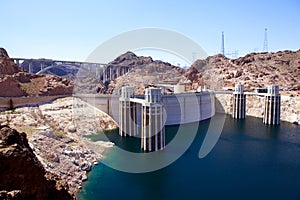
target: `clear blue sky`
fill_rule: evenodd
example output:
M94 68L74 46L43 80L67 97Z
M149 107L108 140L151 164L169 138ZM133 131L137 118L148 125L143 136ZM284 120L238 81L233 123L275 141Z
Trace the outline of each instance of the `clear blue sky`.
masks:
M49 1L17 0L0 0L1 19L0 40L0 45L8 50L10 57L47 58L84 61L91 52L100 44L110 38L124 32L139 28L152 27L173 30L183 34L196 42L210 55L219 53L221 48L221 31L225 32L225 51L230 52L238 50L240 57L255 50L261 51L263 49L264 29L268 28L268 41L269 51L288 50L296 50L300 48L300 1L296 0L274 1L264 1L260 0L248 1L214 1L184 0L180 1L168 0L108 0L83 1L75 0L53 0Z

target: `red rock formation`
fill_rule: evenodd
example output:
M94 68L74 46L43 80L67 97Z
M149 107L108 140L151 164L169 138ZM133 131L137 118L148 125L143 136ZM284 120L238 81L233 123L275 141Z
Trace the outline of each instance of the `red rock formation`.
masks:
M73 199L75 197L68 193L68 186L65 181L60 180L59 178L48 172L46 172L41 163L40 163L30 147L25 133L19 133L15 130L12 129L7 126L0 126L0 190L10 191L17 190L21 191L21 196L25 199L35 199L40 200L49 199L58 199L62 200Z
M26 93L22 88L18 81L12 77L10 76L5 76L4 78L0 79L0 96L5 97L23 96L27 94Z
M108 64L127 66L131 66L133 70L125 75L118 78L114 81L109 84L107 90L104 92L111 94L117 92L123 86L135 86L135 94L144 94L144 90L148 85L159 84L174 84L178 83L184 73L184 69L174 66L169 63L161 61L153 61L151 57L136 56L133 52L128 52L123 54L110 63Z
M21 71L19 67L15 63L9 59L7 52L2 48L0 48L0 97L16 97L21 96L44 95L42 96L49 95L71 95L73 92L73 82L69 80L59 77L52 75L44 75L30 74L26 72Z
M5 49L4 48L0 48L0 77L4 75L11 75L20 71L21 71L17 64L16 64L12 61L10 59Z
M204 60L197 60L185 74L185 78L193 82L193 85L202 85L203 81L209 88L214 88L217 84L217 88L221 89L223 87L230 87L239 82L245 85L245 89L249 91L257 87L265 87L272 84L278 85L282 88L288 90L300 90L300 50L295 52L291 51L286 51L274 53L252 53L236 59L229 59L221 55L211 56ZM219 81L218 85L215 81Z
M129 51L119 56L113 61L108 64L114 65L118 65L122 64L124 66L139 66L152 63L153 61L151 57L137 56L133 53Z

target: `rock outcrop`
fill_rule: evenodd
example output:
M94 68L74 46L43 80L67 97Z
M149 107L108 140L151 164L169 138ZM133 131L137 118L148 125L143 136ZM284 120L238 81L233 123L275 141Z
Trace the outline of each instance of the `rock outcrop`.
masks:
M99 78L95 76L95 73L93 73L87 72L83 70L79 70L78 75L77 73L77 78L74 82L75 86L74 92L78 94L94 94L98 93L107 94L112 94L115 87L116 87L114 83L118 82L116 81L107 81L103 83L102 82ZM109 63L107 67L120 66L120 65L125 66L132 68L143 66L153 63L153 61L151 57L136 56L134 53L130 52L126 52L118 57L116 59Z
M265 87L272 84L279 85L282 89L291 91L291 90L295 91L300 90L300 50L295 52L291 51L281 51L274 53L252 53L236 59L229 59L220 54L219 55L211 56L204 60L198 60L189 68L185 74L185 79L189 79L195 87L206 85L212 89L220 89L223 87L232 87L237 83L241 83L245 85L245 89L249 91L254 88Z
M12 61L10 59L4 48L0 48L0 97L9 97L28 96L39 95L43 96L48 95L68 95L73 93L73 82L64 78L59 77L52 75L43 75L31 74L23 71Z
M240 83L244 84L246 91L251 91L255 88L265 87L272 84L278 84L282 90L295 91L300 90L300 50L295 52L287 51L272 53L252 53L236 59L230 59L220 54L209 57L203 60L196 60L189 69L185 70L171 65L171 64L160 61L155 61L150 57L137 56L131 52L123 54L108 64L111 65L122 65L132 67L131 71L113 81L106 84L98 88L99 93L117 94L122 86L135 86L137 94L143 94L145 88L154 84L175 84L179 82L190 82L191 89L196 89L200 86L205 86L211 89L222 89L225 87L233 87L236 83ZM93 81L90 85L95 84Z
M0 78L4 75L11 75L20 71L21 71L17 64L16 64L11 60L10 59L7 52L4 48L0 48Z
M23 88L22 87L20 83L13 77L9 75L10 76L5 76L4 78L0 79L0 88L1 88L0 92L0 96L5 97L26 96L25 95L27 94Z
M128 52L123 54L110 63L112 65L118 65L129 66L133 69L124 75L118 78L114 81L109 84L106 93L111 94L115 93L119 93L120 88L124 86L135 86L135 94L144 94L144 89L150 85L159 84L177 84L181 79L183 75L184 70L178 67L174 66L169 63L154 60L150 57L136 56L133 52Z
M132 52L129 51L119 56L113 61L108 64L111 65L118 65L122 64L123 66L134 67L146 65L152 63L153 63L153 59L150 57L138 56L136 55Z
M74 196L68 193L68 186L65 181L61 180L53 174L45 171L42 165L37 158L30 147L25 133L20 133L13 129L7 126L0 126L0 190L11 191L17 190L20 191L19 198L21 196L25 199L59 199L63 200L68 199L74 199ZM1 195L6 196L4 191ZM7 195L11 195L8 191Z

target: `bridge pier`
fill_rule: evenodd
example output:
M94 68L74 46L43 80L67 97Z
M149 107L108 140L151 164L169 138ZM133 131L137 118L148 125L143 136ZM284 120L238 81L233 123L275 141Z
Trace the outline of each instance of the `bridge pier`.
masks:
M96 78L98 79L100 76L99 72L98 65L94 64L93 65L95 69Z
M233 106L232 117L236 119L244 119L246 115L246 95L244 93L244 86L240 84L236 84L238 85L235 85L235 90L233 94Z
M120 67L117 67L116 70L117 77L116 78L120 77Z
M15 60L17 65L20 66L20 63L18 59L16 60Z
M44 69L44 64L45 63L41 62L40 67L40 71Z
M28 70L29 73L33 73L33 69L32 62L29 62L29 72Z
M265 96L265 106L264 110L263 123L270 125L279 125L280 123L280 105L281 97L279 93L279 86L268 86L268 91L266 95Z
M110 69L109 73L110 71L109 76L109 78L112 82L113 78L113 68L111 67L108 69Z
M107 68L105 69L103 69L103 82L104 84L107 80Z

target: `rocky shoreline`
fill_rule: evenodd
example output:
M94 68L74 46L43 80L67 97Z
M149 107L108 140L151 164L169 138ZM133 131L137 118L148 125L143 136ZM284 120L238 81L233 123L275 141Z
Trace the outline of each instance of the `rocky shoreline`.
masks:
M108 149L114 145L110 142L104 142L98 143L92 142L83 136L106 130L117 128L117 124L106 114L99 110L94 108L86 103L77 98L69 97L58 99L50 103L43 104L30 107L26 107L18 108L12 111L0 112L0 125L7 125L21 132L25 132L27 136L29 144L37 158L42 164L46 171L51 172L67 182L71 193L75 194L87 178L87 174L91 169L103 156Z

